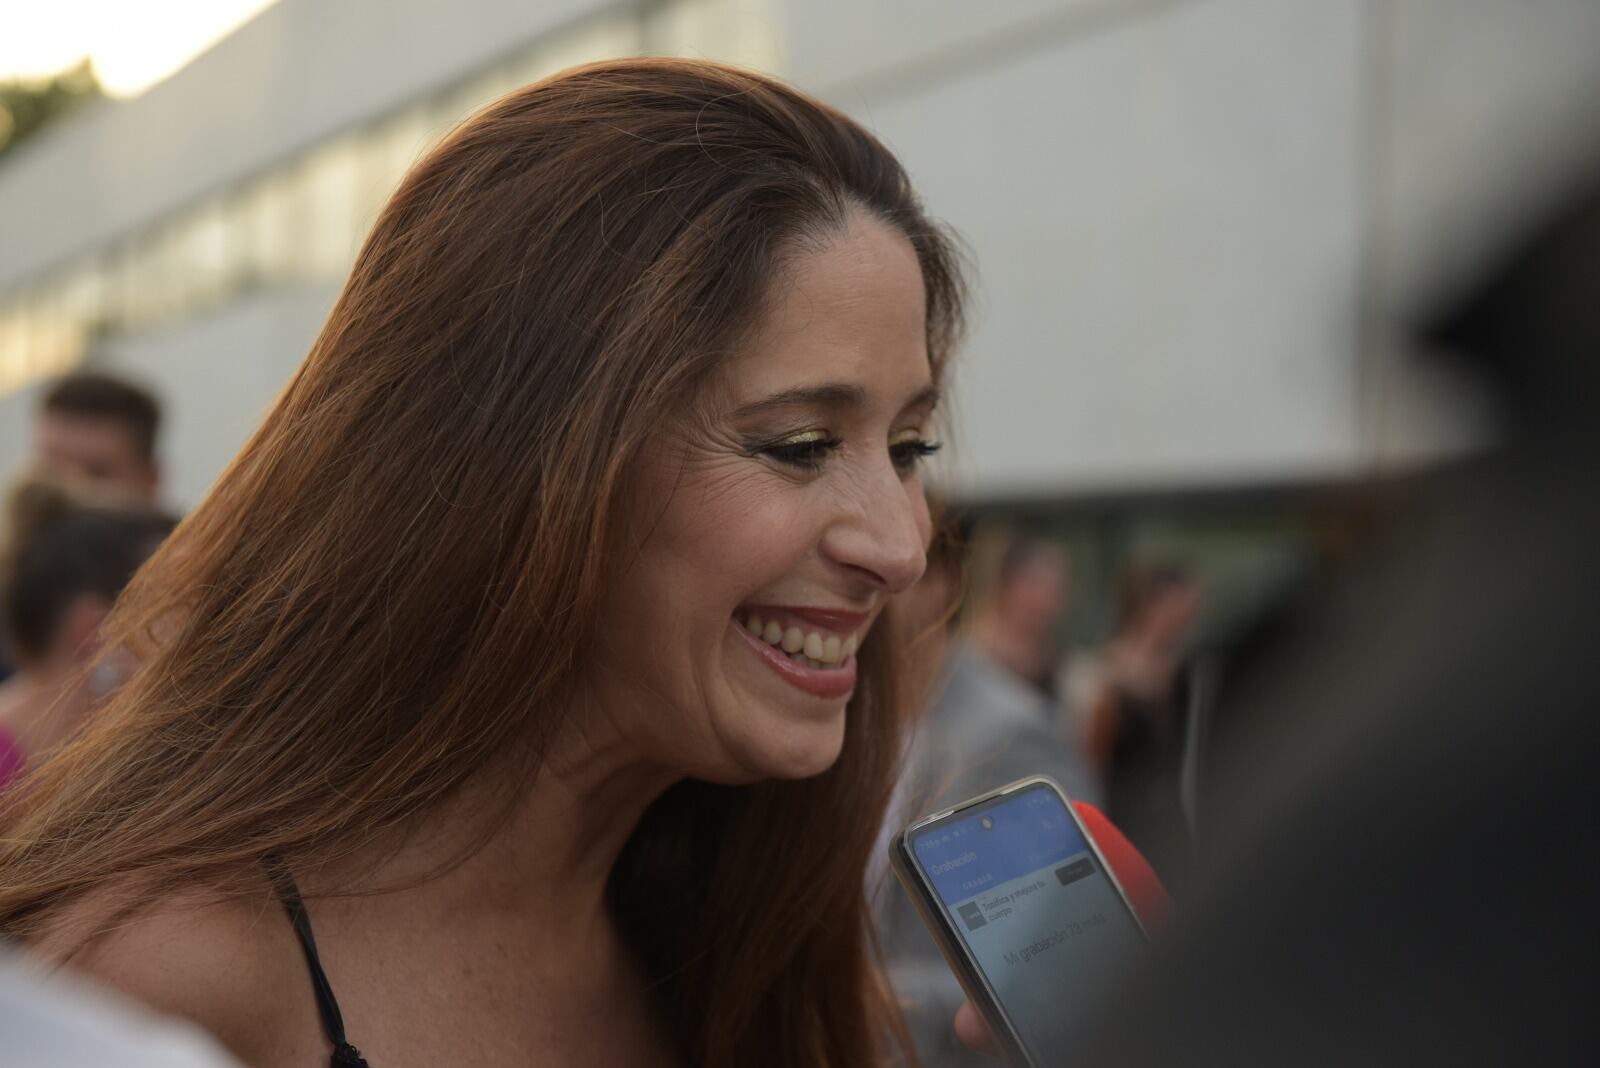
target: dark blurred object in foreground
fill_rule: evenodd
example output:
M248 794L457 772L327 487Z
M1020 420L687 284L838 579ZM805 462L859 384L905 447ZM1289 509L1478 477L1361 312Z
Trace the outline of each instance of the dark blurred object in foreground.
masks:
M1184 920L1083 1060L1086 1065L1593 1064L1593 1000L1600 984L1594 888L1599 870L1600 662L1592 649L1600 628L1600 510L1593 464L1600 431L1600 196L1590 196L1424 336L1429 345L1465 354L1492 381L1506 408L1507 444L1436 485L1405 535L1306 621L1305 638L1240 697L1254 730L1223 759L1246 772L1222 775L1217 826L1224 828Z

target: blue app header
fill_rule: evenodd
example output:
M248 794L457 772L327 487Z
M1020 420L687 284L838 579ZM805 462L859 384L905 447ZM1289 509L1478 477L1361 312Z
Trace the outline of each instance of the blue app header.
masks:
M1049 788L1041 785L978 807L958 818L915 833L910 844L912 852L947 907L1089 849L1089 845L1057 794Z

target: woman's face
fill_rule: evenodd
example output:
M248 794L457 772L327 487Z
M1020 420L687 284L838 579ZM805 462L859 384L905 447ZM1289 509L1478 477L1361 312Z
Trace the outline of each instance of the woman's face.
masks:
M930 445L935 394L926 351L923 283L914 251L903 234L860 212L843 231L788 260L750 341L729 359L699 410L651 448L634 508L637 548L621 564L605 614L596 674L601 706L628 744L642 747L644 758L697 777L726 782L812 775L829 767L841 750L846 706L857 682L855 651L870 635L888 599L916 581L923 571L931 524L918 467Z

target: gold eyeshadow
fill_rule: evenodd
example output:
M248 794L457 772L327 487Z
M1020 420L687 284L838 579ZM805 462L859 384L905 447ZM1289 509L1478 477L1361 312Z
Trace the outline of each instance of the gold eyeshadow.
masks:
M768 445L775 446L792 446L821 443L830 440L827 432L820 430L806 430L772 440Z

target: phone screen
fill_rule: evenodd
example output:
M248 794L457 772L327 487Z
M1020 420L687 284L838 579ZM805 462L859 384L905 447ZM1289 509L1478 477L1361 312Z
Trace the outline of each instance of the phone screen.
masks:
M907 846L947 913L951 927L965 943L1034 1063L1044 1066L1071 1064L1075 1028L1146 944L1141 929L1058 792L1042 782L1005 795L910 833Z

